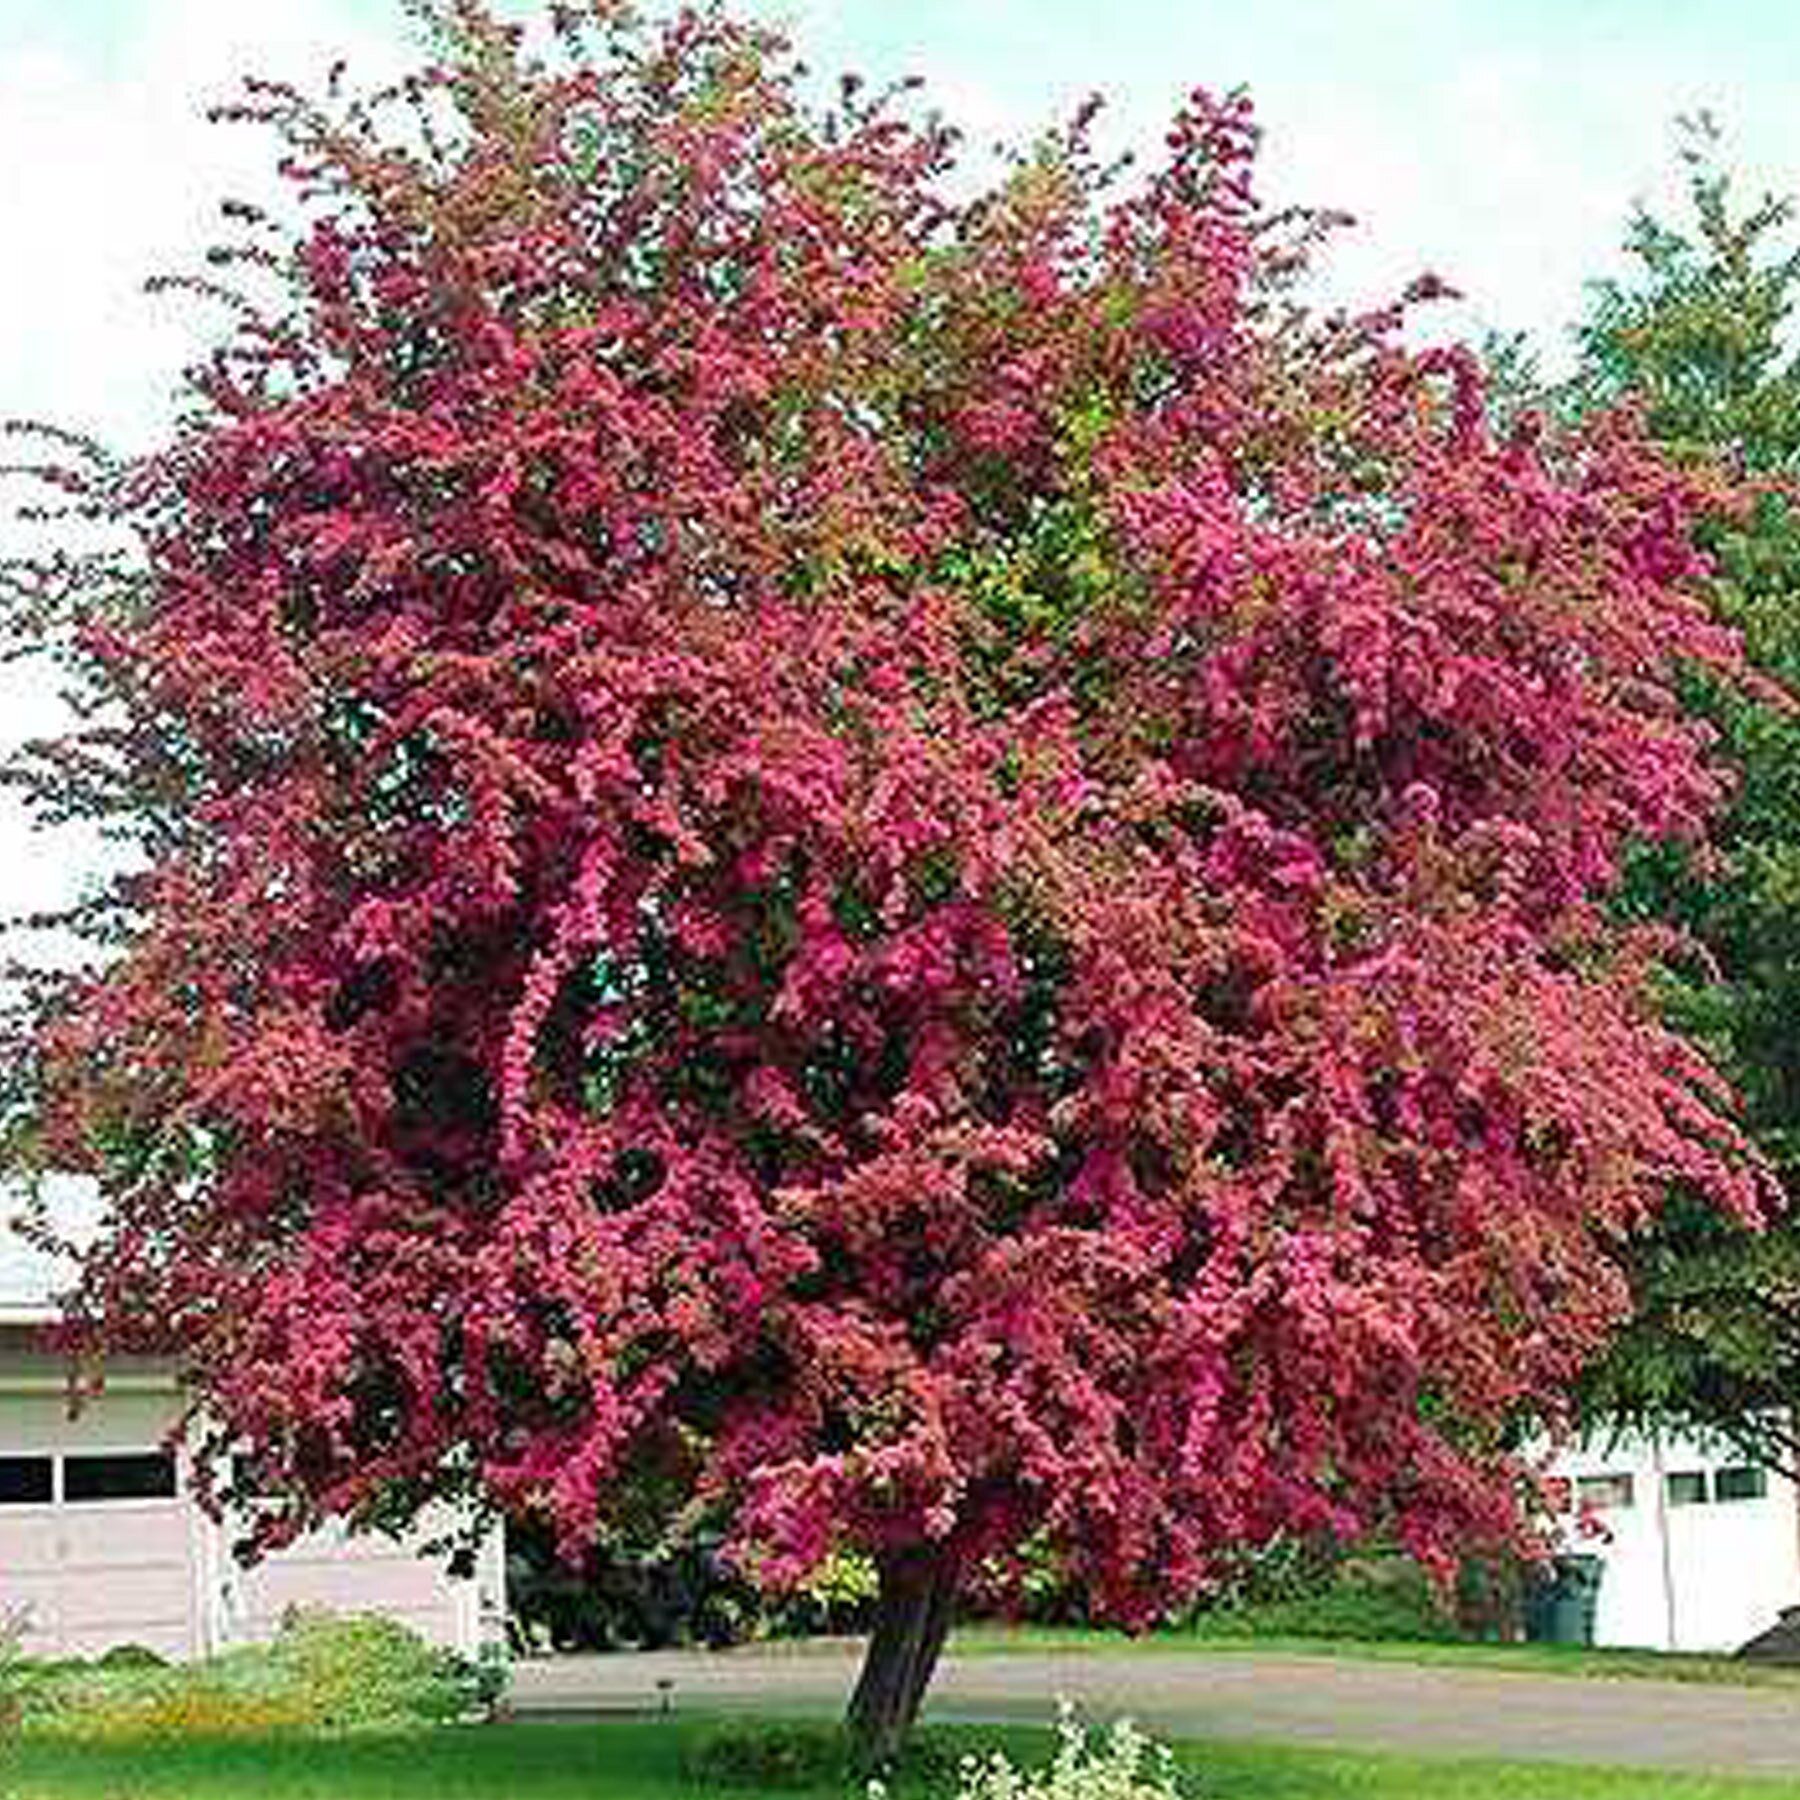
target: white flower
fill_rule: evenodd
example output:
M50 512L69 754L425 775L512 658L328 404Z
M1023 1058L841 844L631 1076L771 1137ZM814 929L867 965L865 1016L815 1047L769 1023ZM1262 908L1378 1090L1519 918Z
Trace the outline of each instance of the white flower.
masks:
M1028 1774L1016 1769L1002 1751L995 1750L984 1762L970 1757L963 1761L957 1800L1181 1800L1172 1751L1148 1738L1128 1719L1118 1720L1096 1745L1078 1719L1072 1701L1058 1699L1058 1749L1049 1767ZM886 1800L876 1783L871 1787L871 1800Z

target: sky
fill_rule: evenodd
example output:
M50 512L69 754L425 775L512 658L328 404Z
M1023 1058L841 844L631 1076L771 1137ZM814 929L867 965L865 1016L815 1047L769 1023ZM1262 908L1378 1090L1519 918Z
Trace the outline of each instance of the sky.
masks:
M1331 297L1376 304L1429 268L1468 296L1445 329L1525 329L1555 358L1589 279L1616 270L1624 220L1638 199L1665 206L1675 191L1676 115L1709 107L1724 125L1729 159L1753 189L1800 190L1800 5L1784 0L1264 0L761 0L822 76L852 68L873 81L913 73L974 147L1028 136L1096 90L1109 97L1102 146L1154 149L1177 99L1192 86L1249 85L1266 131L1262 186L1271 199L1338 206L1358 216L1325 271ZM143 296L145 276L195 264L221 196L270 193L267 148L247 128L207 126L200 115L248 70L314 81L341 55L356 75L379 81L405 66L410 49L400 0L0 0L0 417L55 418L130 449L152 444L167 422L174 378L215 322L186 303ZM30 838L16 812L0 807L0 912L45 905L67 891L77 858L68 846ZM59 714L53 691L0 678L0 740L52 728Z
M1328 266L1337 293L1374 302L1429 267L1468 294L1459 323L1527 329L1554 345L1579 306L1583 281L1614 266L1623 221L1635 199L1670 194L1676 114L1706 105L1726 124L1732 159L1756 184L1800 188L1800 127L1789 124L1800 79L1800 8L1782 0L1269 0L762 0L759 10L785 24L817 71L853 68L872 79L912 72L974 144L1027 135L1095 89L1107 95L1110 142L1154 146L1178 96L1191 86L1249 84L1267 132L1263 184L1272 197L1341 206L1359 217ZM408 30L400 0L0 0L0 414L53 414L137 441L153 437L183 351L211 321L138 291L145 275L192 259L222 193L267 191L264 149L245 127L207 127L198 115L247 69L314 78L339 53L374 78L403 65Z

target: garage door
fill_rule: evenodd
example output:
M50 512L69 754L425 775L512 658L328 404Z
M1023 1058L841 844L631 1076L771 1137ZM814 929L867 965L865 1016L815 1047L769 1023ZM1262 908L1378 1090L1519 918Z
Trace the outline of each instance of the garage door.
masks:
M194 1515L179 1494L175 1462L164 1450L124 1449L58 1453L0 1453L0 1607L25 1609L27 1652L50 1655L92 1655L120 1643L142 1644L167 1656L190 1657L197 1645Z
M398 1542L377 1534L352 1534L339 1524L331 1524L248 1569L234 1570L227 1580L229 1630L234 1641L272 1638L289 1607L320 1608L343 1613L379 1612L406 1625L428 1639L453 1647L463 1647L466 1635L464 1612L470 1598L463 1584L448 1580L440 1564L420 1557L416 1541Z

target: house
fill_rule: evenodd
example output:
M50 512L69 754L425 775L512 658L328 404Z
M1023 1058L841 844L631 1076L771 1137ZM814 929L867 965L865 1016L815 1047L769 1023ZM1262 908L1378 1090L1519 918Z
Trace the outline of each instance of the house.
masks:
M1552 1488L1563 1509L1566 1548L1599 1556L1605 1564L1596 1604L1595 1639L1598 1644L1689 1651L1732 1651L1775 1623L1784 1609L1800 1601L1800 1492L1789 1475L1748 1462L1725 1442L1701 1436L1623 1435L1594 1439L1560 1456L1552 1465Z
M103 1394L70 1413L65 1367L42 1342L58 1272L0 1228L0 1612L25 1611L24 1650L35 1655L90 1655L122 1643L141 1644L169 1657L194 1658L273 1634L285 1609L295 1605L390 1614L433 1640L472 1656L504 1640L504 1554L498 1532L483 1549L472 1577L461 1580L418 1552L428 1529L409 1542L329 1527L245 1570L231 1557L229 1529L206 1516L191 1497L184 1459L164 1441L181 1403L174 1363L168 1359L119 1358L108 1366Z

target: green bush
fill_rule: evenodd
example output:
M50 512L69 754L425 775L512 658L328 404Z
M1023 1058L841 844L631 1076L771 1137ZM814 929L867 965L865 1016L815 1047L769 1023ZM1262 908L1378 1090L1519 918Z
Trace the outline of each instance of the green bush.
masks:
M111 1646L97 1659L96 1666L103 1669L128 1669L159 1668L168 1666L168 1659L149 1647L134 1643L122 1643Z
M303 1696L295 1693L249 1693L215 1681L202 1672L158 1675L156 1679L96 1686L66 1686L51 1697L53 1704L35 1713L35 1727L46 1734L95 1744L157 1739L181 1741L263 1735L273 1731L306 1729L311 1722Z
M319 1611L297 1611L289 1615L268 1654L282 1685L306 1697L313 1724L329 1729L455 1720L481 1708L490 1697L488 1674L467 1659L429 1643L398 1621L374 1615L336 1615Z
M823 1788L843 1788L852 1782L857 1761L850 1738L841 1726L793 1722L747 1722L723 1724L691 1741L683 1754L683 1773L698 1791L810 1792ZM911 1732L901 1759L900 1772L910 1780L936 1789L947 1785L962 1761L948 1740L928 1728Z
M1207 1606L1208 1611L1243 1611L1273 1604L1311 1600L1330 1592L1338 1583L1352 1554L1339 1542L1325 1536L1281 1535L1264 1544L1238 1549L1227 1556Z
M26 1616L22 1610L0 1611L0 1744L4 1744L17 1730L22 1718L26 1680L25 1663L20 1650Z
M1050 1763L1040 1768L1020 1771L1002 1751L993 1751L986 1758L964 1757L959 1766L955 1800L1181 1800L1172 1752L1142 1734L1130 1720L1119 1720L1102 1736L1090 1734L1078 1721L1071 1703L1063 1699L1058 1706L1058 1748ZM885 1800L889 1789L878 1780L867 1784L868 1800Z
M1219 1614L1252 1612L1270 1603L1308 1599L1331 1590L1346 1559L1344 1547L1324 1536L1285 1536L1228 1554L1216 1569L1208 1597L1197 1607L1174 1609L1156 1623L1172 1627L1192 1625L1204 1615L1207 1625ZM1027 1538L1004 1558L996 1558L977 1569L965 1600L966 1616L1037 1624L1079 1626L1105 1622L1092 1614L1087 1595L1065 1552L1040 1533Z
M704 1539L652 1550L617 1542L596 1550L578 1567L564 1563L551 1533L539 1521L508 1527L507 1588L514 1626L526 1643L559 1650L609 1650L627 1645L648 1650L695 1642L722 1649L760 1634L769 1624L758 1591L719 1553L717 1543Z
M801 1723L734 1723L718 1727L691 1742L683 1757L685 1774L699 1789L800 1790L840 1784L848 1778L852 1766L848 1739L841 1728Z
M825 1634L852 1634L868 1629L879 1580L873 1559L859 1552L841 1549L833 1551L796 1589L764 1598L760 1623L769 1635L786 1637Z
M1191 1628L1205 1636L1276 1637L1394 1641L1457 1641L1465 1635L1449 1606L1420 1568L1398 1556L1346 1560L1317 1591L1219 1606L1195 1616Z
M391 1619L296 1611L270 1644L244 1646L198 1664L169 1666L135 1657L112 1657L46 1674L23 1689L25 1722L54 1735L99 1740L138 1736L223 1736L281 1728L333 1732L394 1728L451 1721L486 1708L497 1696L505 1671L497 1664L478 1664L435 1646Z

